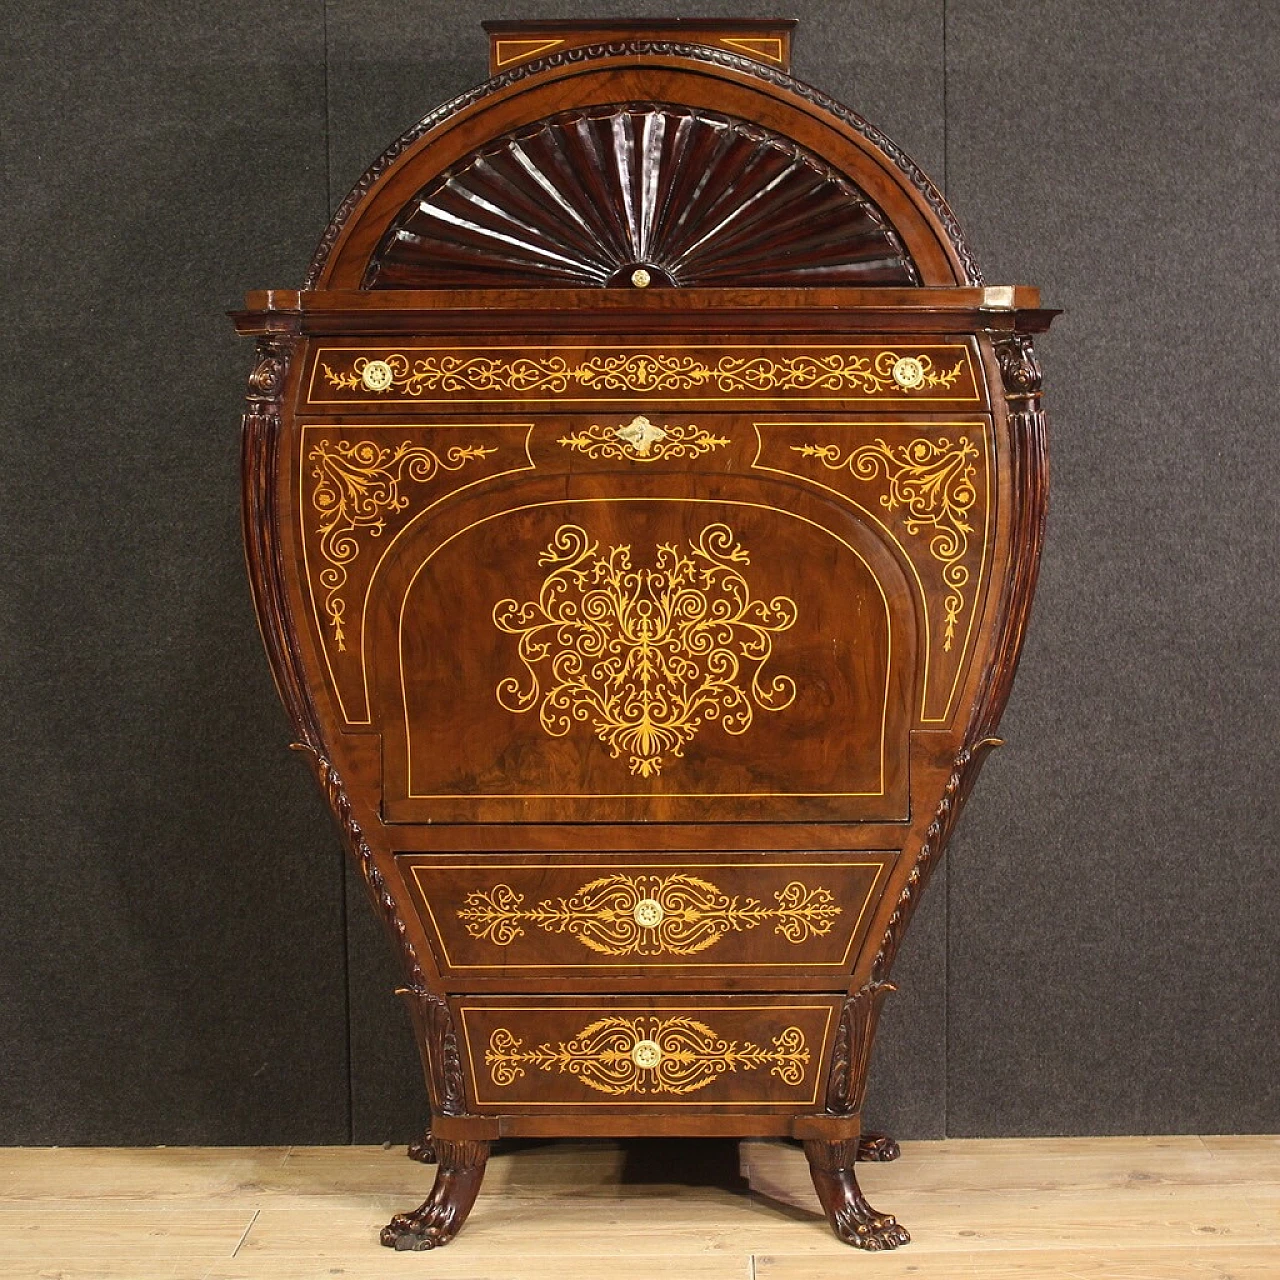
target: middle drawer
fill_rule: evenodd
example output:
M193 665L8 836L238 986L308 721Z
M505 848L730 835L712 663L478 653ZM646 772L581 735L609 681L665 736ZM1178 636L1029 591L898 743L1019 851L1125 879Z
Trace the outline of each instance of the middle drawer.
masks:
M668 854L656 855L439 855L403 853L396 858L433 946L443 977L589 976L591 972L740 969L813 970L832 974L850 969L897 855L894 851Z

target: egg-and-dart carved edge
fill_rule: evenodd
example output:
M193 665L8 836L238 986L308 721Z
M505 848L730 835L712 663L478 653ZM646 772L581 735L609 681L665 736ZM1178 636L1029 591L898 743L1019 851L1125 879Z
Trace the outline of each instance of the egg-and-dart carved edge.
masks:
M791 93L847 125L886 156L898 168L936 216L959 261L964 279L957 283L979 286L986 282L957 221L939 190L905 152L866 120L813 87L752 60L704 46L665 41L629 40L569 48L520 66L491 79L434 110L394 141L368 168L342 202L314 252L303 287L314 290L350 217L367 193L400 156L427 133L486 98L528 78L562 66L612 57L639 56L681 57L740 72Z

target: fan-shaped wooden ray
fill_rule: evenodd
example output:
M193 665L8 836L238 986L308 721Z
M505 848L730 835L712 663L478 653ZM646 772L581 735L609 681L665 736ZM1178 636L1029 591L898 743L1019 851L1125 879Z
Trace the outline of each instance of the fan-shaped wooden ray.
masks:
M632 273L643 265L654 284L689 286L915 285L919 276L903 246L876 206L849 179L794 143L740 119L665 105L630 104L564 112L484 145L433 180L397 216L372 259L365 280L366 288L574 287L632 283Z

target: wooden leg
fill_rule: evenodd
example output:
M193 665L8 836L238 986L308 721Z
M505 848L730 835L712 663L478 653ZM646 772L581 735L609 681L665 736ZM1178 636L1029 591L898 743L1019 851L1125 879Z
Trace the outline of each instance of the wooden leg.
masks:
M426 1164L434 1164L437 1160L436 1150L430 1125L420 1137L409 1143L406 1154L410 1159Z
M806 1140L804 1146L815 1188L830 1225L839 1239L858 1248L874 1251L893 1249L909 1242L909 1233L890 1215L880 1214L867 1203L859 1188L854 1168L859 1145L856 1140L834 1141Z
M436 1179L430 1196L418 1209L410 1213L395 1215L381 1233L381 1244L398 1250L426 1250L446 1245L462 1227L474 1204L482 1182L490 1145L487 1141L462 1140L458 1141L436 1138L433 1143L438 1161Z
M857 1162L888 1162L898 1159L901 1154L899 1144L888 1134L877 1132L865 1132L858 1140Z

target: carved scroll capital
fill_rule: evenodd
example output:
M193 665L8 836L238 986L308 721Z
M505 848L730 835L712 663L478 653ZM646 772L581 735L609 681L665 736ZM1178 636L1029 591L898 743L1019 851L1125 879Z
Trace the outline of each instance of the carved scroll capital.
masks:
M255 365L249 377L246 398L250 405L250 411L261 412L264 405L278 405L283 389L295 340L290 336L277 334L260 337L256 344Z
M994 348L1007 395L1020 397L1039 394L1042 384L1042 372L1029 335L1014 333L995 339Z

